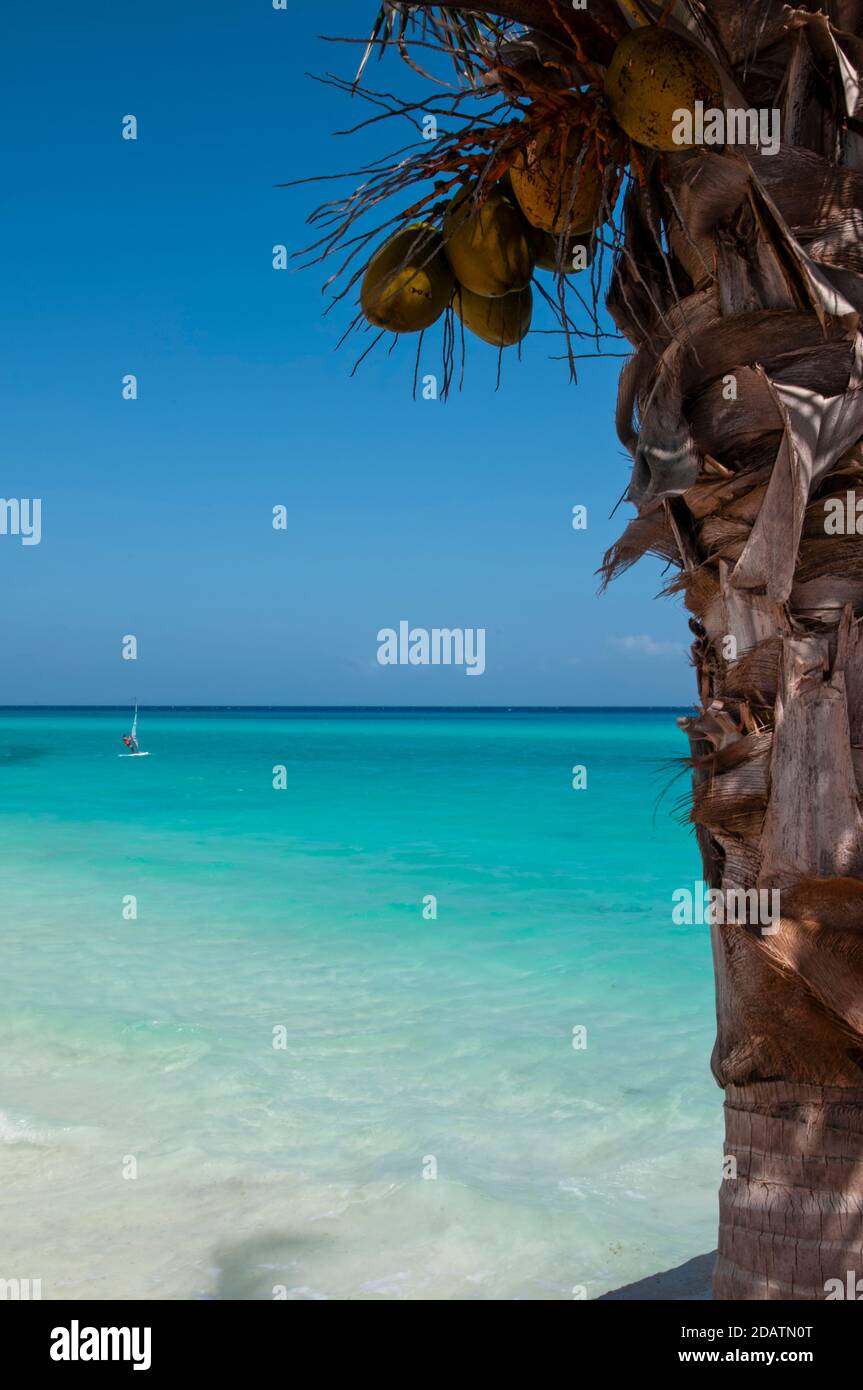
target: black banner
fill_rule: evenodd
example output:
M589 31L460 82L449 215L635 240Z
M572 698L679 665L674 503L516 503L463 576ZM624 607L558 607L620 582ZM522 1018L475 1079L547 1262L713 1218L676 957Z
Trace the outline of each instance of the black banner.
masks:
M513 1357L528 1356L536 1368L554 1355L574 1369L599 1361L610 1375L621 1369L755 1365L770 1370L794 1365L823 1373L848 1363L859 1344L859 1318L832 1303L574 1302L568 1307L531 1303L506 1306L506 1332L490 1341L485 1318L500 1315L480 1304L431 1305L399 1304L384 1311L364 1301L333 1308L321 1303L245 1302L6 1303L0 1314L8 1358L28 1372L51 1373L52 1378L92 1377L101 1371L159 1378L186 1372L238 1375L331 1373L349 1359L351 1376L369 1374L369 1333L380 1339L372 1361L376 1373L397 1355L398 1339L408 1335L423 1347L419 1363L424 1381L438 1363L442 1374L452 1376L456 1344L462 1348L470 1331L476 1347L472 1357L458 1352L458 1364L481 1360L486 1373L502 1355L510 1372ZM400 1377L413 1375L399 1352ZM350 1342L338 1340L344 1331L357 1334ZM446 1328L459 1340L440 1339Z

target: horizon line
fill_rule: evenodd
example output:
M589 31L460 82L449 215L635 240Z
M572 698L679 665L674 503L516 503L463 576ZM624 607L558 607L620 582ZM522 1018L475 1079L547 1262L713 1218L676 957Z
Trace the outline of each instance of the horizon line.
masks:
M651 711L663 712L696 708L694 704L644 705L610 704L561 705L557 704L529 705L388 705L238 704L159 703L143 704L139 701L138 710L201 710L214 711L251 710L315 712L326 711L359 712L457 712L461 713L512 712L567 712L612 710L636 712ZM132 701L101 704L91 703L62 704L49 702L0 704L0 712L16 710L127 710Z

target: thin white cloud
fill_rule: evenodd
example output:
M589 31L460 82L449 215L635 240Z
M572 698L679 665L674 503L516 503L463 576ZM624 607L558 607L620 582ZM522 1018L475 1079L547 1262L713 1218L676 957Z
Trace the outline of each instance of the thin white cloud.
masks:
M650 657L681 656L684 651L683 647L677 643L659 640L647 634L638 634L614 638L610 639L610 645L617 650L630 655Z

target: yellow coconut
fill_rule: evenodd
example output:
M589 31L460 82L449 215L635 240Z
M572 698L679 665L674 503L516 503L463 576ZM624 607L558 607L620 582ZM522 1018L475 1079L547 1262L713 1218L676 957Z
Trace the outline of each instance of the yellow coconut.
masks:
M723 108L720 76L709 57L687 40L663 27L645 26L631 31L615 49L605 77L605 93L615 121L635 141L654 149L672 151L684 148L685 144L674 139L674 132L686 134L680 116L675 121L675 112L695 115L695 102L702 101L705 108Z
M435 322L449 303L454 287L454 279L443 251L441 234L428 224L411 224L394 233L374 254L366 270L361 287L361 307L368 321L377 327L400 333L422 331Z
M556 130L543 132L520 153L510 170L512 187L524 215L534 228L557 234L582 235L592 230L598 218L602 197L602 176L594 161L580 158L583 147L580 133L571 129L568 135Z
M561 268L565 274L572 274L585 269L591 264L593 257L593 240L592 236L566 237L561 251L560 238L551 233L533 229L533 245L536 269L554 272Z
M482 297L463 287L457 289L454 300L456 310L464 326L486 342L498 347L512 346L521 341L529 330L532 314L532 289L528 286L503 297L490 298Z
M457 280L466 288L483 297L498 297L526 287L530 282L533 270L532 232L509 189L498 183L479 208L472 204L473 188L463 188L451 201L444 220L445 252Z

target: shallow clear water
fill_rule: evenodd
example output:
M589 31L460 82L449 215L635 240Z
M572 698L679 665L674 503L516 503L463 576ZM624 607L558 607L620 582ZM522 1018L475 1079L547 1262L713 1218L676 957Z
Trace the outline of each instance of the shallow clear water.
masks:
M274 1289L290 1298L567 1299L582 1284L590 1297L713 1248L720 1160L720 1096L708 1072L714 1004L706 929L671 924L671 892L699 877L695 841L671 814L685 781L656 804L685 750L672 713L436 713L142 712L139 734L149 759L118 758L128 719L121 711L0 712L1 989L0 1206L4 1234L1 1277L42 1278L43 1297L272 1298ZM571 789L574 763L588 766L588 790ZM272 788L275 764L287 768L287 789ZM437 920L423 918L423 898L434 894ZM572 1047L577 1026L587 1027L587 1048ZM137 919L123 917L127 896L137 898Z

